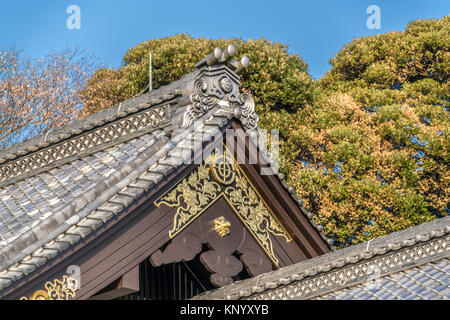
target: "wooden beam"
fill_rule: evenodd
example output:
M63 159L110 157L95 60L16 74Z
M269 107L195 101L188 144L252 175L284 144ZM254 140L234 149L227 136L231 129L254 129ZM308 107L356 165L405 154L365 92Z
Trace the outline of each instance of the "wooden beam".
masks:
M87 300L110 300L132 293L139 291L139 265L136 265L133 269L126 273L93 296Z

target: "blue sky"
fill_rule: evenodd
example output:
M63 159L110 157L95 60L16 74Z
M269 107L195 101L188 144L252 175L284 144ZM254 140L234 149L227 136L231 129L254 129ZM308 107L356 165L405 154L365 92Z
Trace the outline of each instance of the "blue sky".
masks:
M324 74L329 68L328 60L346 43L357 37L397 30L403 30L408 22L415 19L440 18L450 13L450 0L408 1L353 0L343 1L332 0L312 1L233 1L199 1L89 0L48 0L32 1L18 0L10 1L2 0L0 7L0 46L7 47L11 45L24 50L25 54L32 57L39 57L54 49L61 49L68 45L78 46L97 56L100 62L110 67L120 67L122 56L127 49L145 40L173 35L179 33L187 33L195 37L204 37L213 39L238 37L243 39L264 37L269 40L282 42L289 45L289 52L299 54L309 64L311 76L317 78ZM69 30L66 26L66 21L69 16L66 12L67 6L74 4L81 8L81 30ZM369 16L366 12L368 5L378 5L381 10L381 29L368 30L365 22Z

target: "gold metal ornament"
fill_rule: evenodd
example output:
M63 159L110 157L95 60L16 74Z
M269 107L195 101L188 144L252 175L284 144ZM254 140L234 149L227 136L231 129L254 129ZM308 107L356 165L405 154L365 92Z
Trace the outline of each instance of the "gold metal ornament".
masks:
M224 153L223 155L217 156L214 153L211 157L210 171L212 175L216 181L224 185L229 185L233 183L235 179L234 159L230 158L228 154Z
M224 218L226 217L220 216L214 220L215 226L214 228L217 233L222 237L223 237L229 234L230 233L230 229L231 223Z
M234 159L230 152L224 147L224 153L218 156L214 153L200 165L180 181L165 194L153 203L158 207L162 204L172 207L177 207L172 228L169 232L169 237L173 238L197 218L218 199L223 196L246 227L274 264L278 267L278 260L275 255L270 235L284 237L288 243L293 239L273 214L256 189Z
M45 290L37 290L28 298L24 296L19 299L22 300L68 300L70 296L74 299L77 288L77 280L66 275L65 274L61 280L56 279L52 282L49 281L44 284Z

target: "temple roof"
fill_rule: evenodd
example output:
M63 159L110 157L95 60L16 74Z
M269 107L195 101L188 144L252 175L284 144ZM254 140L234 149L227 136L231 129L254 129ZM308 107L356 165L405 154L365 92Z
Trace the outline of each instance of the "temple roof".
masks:
M251 137L259 136L258 119L252 97L239 91L239 74L249 63L247 57L234 61L235 50L232 45L224 50L217 49L197 64L193 72L168 85L125 101L107 109L0 151L0 293L20 279L48 263L117 216L149 190L161 184L168 175L192 160L193 155L200 150L236 118ZM435 221L326 254L200 295L198 299L450 299L449 278L450 216ZM283 186L324 241L332 248L332 241L322 233L323 228L313 222L313 214L303 208L303 202L295 197L295 190L283 181L283 175L277 172L271 158L262 154L262 160L280 180Z
M196 131L202 131L201 142L207 142L233 119L239 119L245 130L258 133L258 117L254 110L254 102L250 96L239 92L239 73L250 63L246 57L238 61L234 61L235 49L230 45L225 51L218 49L198 63L195 70L169 85L139 96L21 143L12 146L0 152L0 291L42 266L119 214L146 191L160 183L166 176L191 159L192 155L202 144L192 143ZM302 207L302 201L295 198L294 189L281 181L283 185L299 205L301 210L331 247L332 241L321 234L322 228L312 221L312 215ZM271 165L271 159L267 156L266 163ZM282 181L283 175L274 171Z

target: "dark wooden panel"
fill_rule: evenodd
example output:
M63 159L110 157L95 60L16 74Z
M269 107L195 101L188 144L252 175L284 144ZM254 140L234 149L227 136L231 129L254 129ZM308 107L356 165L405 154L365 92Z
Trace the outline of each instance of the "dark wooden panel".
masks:
M167 216L172 214L173 208L164 207L158 208L151 207L148 211L142 213L141 219L128 224L116 232L112 238L110 238L110 243L104 246L101 251L92 258L88 259L82 262L84 272L89 272L99 264L104 262L109 257L128 245L131 241L143 233L148 232L149 227L155 224L163 223Z
M169 240L168 232L172 225L172 211L165 212L164 217L155 223L154 217L158 210L155 210L152 214L146 215L144 219L129 229L121 236L108 244L109 249L113 248L113 251L105 257L103 252L99 252L103 259L99 259L96 255L91 258L95 261L86 260L87 265L95 263L94 266L86 270L84 263L80 265L82 272L82 284L90 290L84 290L79 292L79 299L90 295L101 289L104 284L114 280L118 274L123 273L146 258L151 253Z

